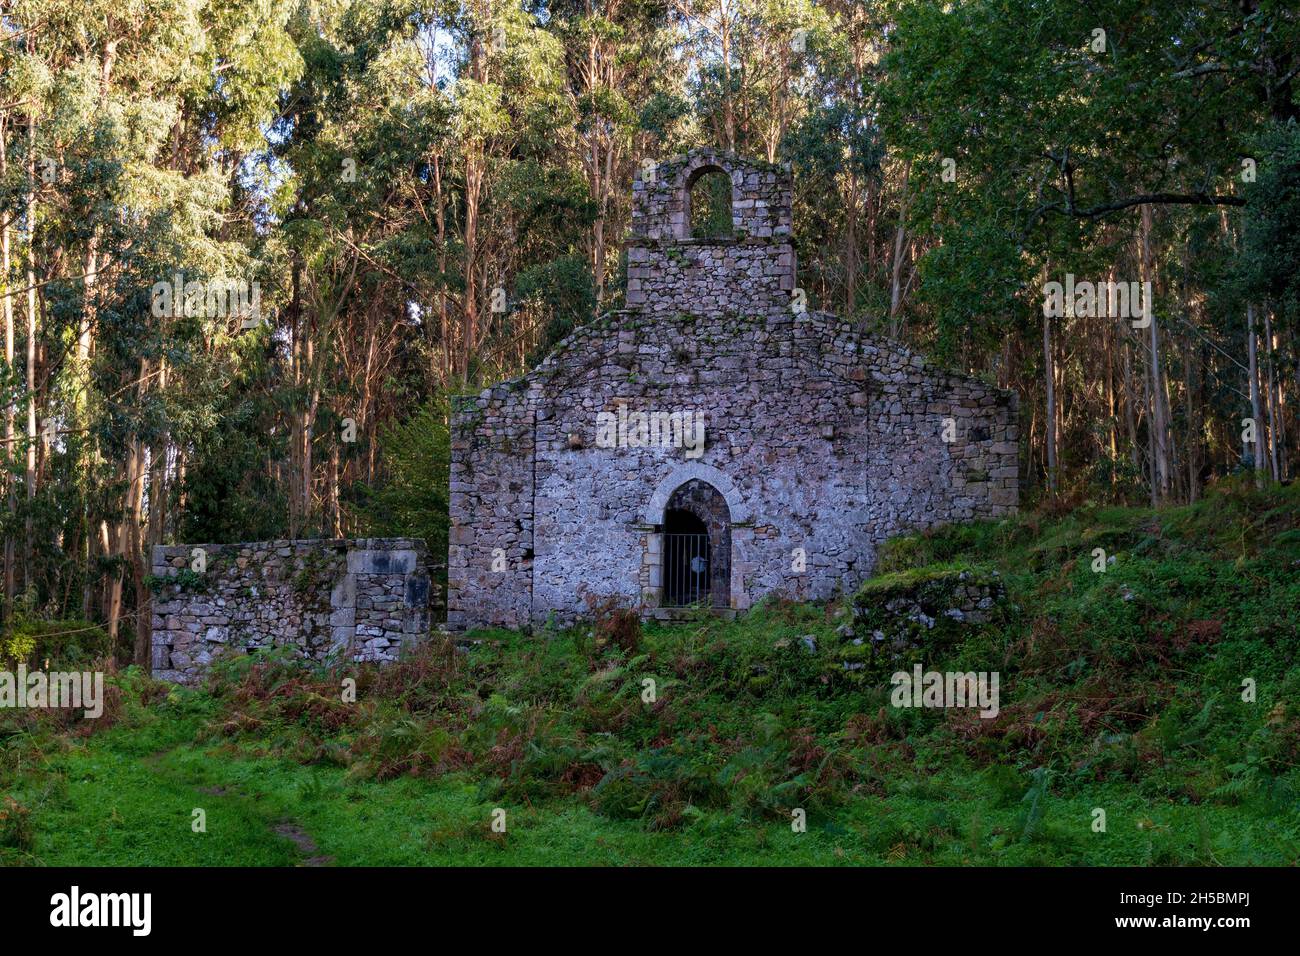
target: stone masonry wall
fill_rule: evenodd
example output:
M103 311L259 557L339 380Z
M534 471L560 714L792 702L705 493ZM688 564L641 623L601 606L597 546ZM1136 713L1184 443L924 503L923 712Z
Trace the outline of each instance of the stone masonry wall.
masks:
M804 312L795 297L789 170L710 149L660 163L635 183L628 257L627 307L577 329L528 375L457 400L453 407L448 605L448 627L523 627L553 618L561 623L583 616L590 599L618 599L652 614L664 611L662 534L665 506L688 481L706 483L725 501L726 514L704 517L730 522L730 553L716 556L710 577L715 603L740 611L768 593L813 600L851 590L873 570L878 543L903 530L1009 514L1018 504L1018 399L975 378L939 370L896 344L866 336L831 314ZM705 439L702 450L651 442L603 442L600 417L643 415L703 416ZM695 177L717 168L732 178L732 238L689 239L689 186Z
M680 314L716 314L727 311L745 314L765 312L773 301L789 301L795 286L795 258L791 244L752 240L713 240L686 240L670 246L633 246L628 249L628 306L640 306L644 314L669 317Z
M453 400L449 504L451 515L474 515L473 523L453 520L449 534L447 620L448 627L462 626L469 621L519 628L531 621L531 567L533 559L534 473L534 433L537 410L522 379L485 390L480 396L460 396ZM489 608L485 617L479 611Z
M689 238L689 188L696 178L711 171L721 171L731 178L733 186L732 218L734 236L738 238L771 239L788 242L792 232L792 184L788 168L741 157L724 151L705 148L652 165L638 175L633 184L632 244L647 242L671 243Z
M852 598L852 620L838 628L839 647L831 649L846 671L861 671L874 663L892 671L901 664L933 659L936 647L949 642L964 628L986 624L1006 609L1006 590L998 571L984 568L948 567L917 569L883 575L866 582Z
M303 656L316 660L394 661L402 649L427 635L431 592L425 543L412 539L360 539L356 540L292 540L229 544L155 546L152 557L155 598L153 612L153 669L156 677L181 683L193 683L217 655L285 646L296 647ZM193 570L195 548L203 549L206 566L201 572Z
M849 325L823 313L652 320L628 311L581 328L530 375L461 400L453 416L452 525L449 565L448 626L520 626L582 616L586 594L656 606L658 525L671 492L692 479L706 480L726 496L732 520L731 608L743 609L768 592L818 599L852 588L872 570L876 545L900 530L1008 514L1016 507L1018 434L1015 397L971 378L937 370L899 346L858 335ZM597 446L597 415L630 411L700 411L705 415L705 446L699 459L688 459L684 449L658 446L605 448Z

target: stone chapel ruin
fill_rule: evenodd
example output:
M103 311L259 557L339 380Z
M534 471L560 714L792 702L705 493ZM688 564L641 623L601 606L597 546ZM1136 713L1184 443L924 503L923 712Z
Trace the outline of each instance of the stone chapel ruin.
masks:
M787 169L704 148L661 164L634 184L631 236L627 246L627 306L573 332L532 373L456 400L452 420L448 624L451 628L528 625L579 618L593 601L617 600L666 617L677 607L699 604L734 613L772 592L806 600L829 597L870 574L879 542L905 529L1009 514L1018 501L1017 397L968 376L939 371L897 344L861 335L831 314L802 310L791 230L791 177ZM701 176L719 171L730 179L730 234L691 236L691 190Z

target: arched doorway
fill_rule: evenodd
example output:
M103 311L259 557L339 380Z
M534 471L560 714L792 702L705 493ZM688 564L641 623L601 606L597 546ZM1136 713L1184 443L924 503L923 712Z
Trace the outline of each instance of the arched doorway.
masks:
M731 549L731 518L726 499L716 488L702 480L692 479L679 486L668 499L663 516L662 574L663 604L667 606L685 606L695 604L725 608L730 607Z

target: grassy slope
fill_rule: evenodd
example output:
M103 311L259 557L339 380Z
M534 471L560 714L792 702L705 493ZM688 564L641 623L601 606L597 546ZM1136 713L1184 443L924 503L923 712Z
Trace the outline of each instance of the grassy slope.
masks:
M309 675L281 666L231 669L205 691L174 691L164 699L141 678L126 676L118 723L89 737L67 736L39 723L3 738L0 862L63 864L284 864L322 856L341 864L554 864L1155 863L1288 864L1300 860L1300 663L1300 489L1253 494L1233 486L1198 505L1154 515L1141 509L1082 509L1069 516L967 526L895 543L883 559L895 571L960 561L1000 568L1015 610L933 652L926 667L1002 672L1002 714L993 722L957 713L889 709L884 664L849 673L838 662L833 607L772 605L733 623L711 621L649 629L632 651L584 630L530 637L494 632L467 655L433 652L380 674L361 671L359 705L338 701L341 672ZM492 834L487 822L496 806L507 810L507 834ZM1116 558L1104 575L1090 569L1095 546ZM791 832L791 807L807 809L808 832ZM1258 701L1242 703L1240 685L1248 676L1257 683ZM207 833L191 832L192 809L207 813ZM1092 832L1093 808L1106 810L1107 832ZM641 701L646 677L656 680L657 703ZM298 845L276 831L288 822L298 829ZM810 654L798 638L812 634L819 649Z

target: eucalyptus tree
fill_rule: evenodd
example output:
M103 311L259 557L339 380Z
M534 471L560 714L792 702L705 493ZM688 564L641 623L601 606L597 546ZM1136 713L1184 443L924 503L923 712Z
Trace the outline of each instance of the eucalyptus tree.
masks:
M1146 366L1140 379L1125 366L1121 393L1135 462L1140 429L1146 433L1142 467L1153 500L1190 495L1196 480L1177 467L1179 444L1207 440L1197 415L1178 415L1193 393L1200 402L1210 393L1178 378L1170 347L1191 375L1193 351L1209 340L1211 374L1244 378L1243 313L1209 315L1198 307L1203 291L1189 271L1182 287L1173 282L1187 251L1179 239L1206 224L1223 223L1216 257L1230 257L1253 170L1252 145L1265 124L1294 115L1298 19L1288 4L1271 3L1114 2L1086 7L1052 0L951 3L896 3L881 94L886 142L911 162L914 196L912 225L927 236L920 291L938 346L971 367L1011 357L995 351L1010 331L1021 367L1037 367L1049 410L1032 412L1052 479L1063 412L1057 401L1068 363L1078 381L1070 396L1083 409L1101 368L1109 377L1120 358ZM1153 285L1154 305L1148 320L1101 335L1096 325L1071 314L1059 322L1041 314L1043 283L1053 276L1097 270ZM1236 454L1219 440L1213 456L1222 471ZM1042 357L1035 362L1029 330L1041 323ZM1241 418L1239 406L1216 411Z
M28 412L25 521L34 533L22 564L30 580L29 604L103 614L115 635L130 603L139 659L147 647L147 590L144 585L147 509L159 515L151 533L161 535L172 384L195 348L219 341L216 329L188 329L194 316L155 315L149 294L155 283L180 273L192 279L248 267L247 251L233 207L237 154L275 106L274 91L293 66L279 61L288 6L253 2L221 8L194 0L68 3L16 0L6 11L5 55L22 63L6 73L6 84L18 92L19 114L6 116L6 222L20 230L27 312L27 369L22 384ZM127 579L134 584L134 595L123 597ZM22 182L16 193L12 177L21 170Z

